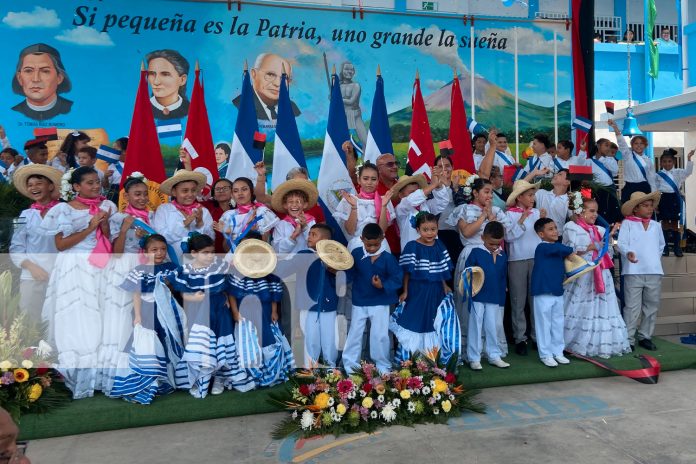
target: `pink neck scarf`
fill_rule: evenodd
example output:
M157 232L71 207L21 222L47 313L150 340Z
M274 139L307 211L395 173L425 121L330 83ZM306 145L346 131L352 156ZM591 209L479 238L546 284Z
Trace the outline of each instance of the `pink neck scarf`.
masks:
M30 209L34 209L39 211L40 215L43 217L46 213L46 212L59 203L59 201L55 200L51 200L49 203L45 204L41 204L37 202L34 202L30 207Z
M525 209L519 206L515 206L507 209L507 211L523 213L526 211L530 211L534 208L531 208Z
M295 218L287 214L283 219L283 221L285 221L289 223L295 228L299 225ZM307 213L304 213L306 224L309 224L310 222L315 220L315 217Z
M190 216L194 211L195 210L203 206L199 203L195 201L192 204L188 205L183 205L179 204L176 200L173 200L172 203L176 208L178 210L183 214L187 216Z
M376 192L367 193L361 191L358 195L359 199L373 200L375 208L375 213L376 221L379 222L382 206L382 199L380 195ZM388 209L386 213L387 215L387 222L390 219Z
M651 218L641 218L634 216L626 216L625 219L632 222L640 222L644 225L648 224L651 222Z
M88 259L90 264L101 269L107 265L112 251L112 244L103 232L100 224L96 229L96 239L97 243L91 253ZM102 196L99 196L95 198L87 199L79 196L79 195L74 198L80 203L89 207L89 214L93 216L101 211L99 207L106 198Z
M608 254L605 254L600 261L598 266L593 271L595 290L598 294L605 293L605 286L602 274L603 269L613 269L613 263ZM596 225L586 223L580 216L577 220L577 224L588 233L591 239L595 243L601 242L602 238ZM599 254L599 250L593 250L592 255L592 259L595 260Z
M237 205L236 209L239 213L244 214L245 214L249 213L252 209L257 208L264 206L262 203L255 201L251 203L246 205Z
M150 224L149 218L149 214L148 210L138 209L129 204L128 204L124 210L124 214L125 213L137 219L141 220L147 224Z

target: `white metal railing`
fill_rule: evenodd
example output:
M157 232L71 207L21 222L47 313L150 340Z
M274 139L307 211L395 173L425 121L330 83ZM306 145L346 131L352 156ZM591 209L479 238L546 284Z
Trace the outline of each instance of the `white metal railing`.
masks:
M568 19L569 17L567 13L553 12L549 12L539 11L535 13L535 19L557 19L561 20Z
M672 24L656 24L653 30L653 40L659 38L662 30L665 29L669 29L671 37L675 42L679 42L679 32L678 25ZM627 29L633 31L636 41L642 42L644 38L644 27L645 27L643 23L627 23Z
M622 18L617 16L595 16L594 21L594 30L596 34L599 34L602 42L616 42L621 38L622 24Z

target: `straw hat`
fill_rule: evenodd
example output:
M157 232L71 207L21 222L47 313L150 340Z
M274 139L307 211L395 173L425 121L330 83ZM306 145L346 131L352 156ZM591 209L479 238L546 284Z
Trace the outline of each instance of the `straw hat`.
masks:
M483 285L485 280L485 276L484 272L482 268L477 266L466 268L464 273L462 273L462 277L459 281L458 289L461 294L464 294L464 279L467 270L471 270L472 288L472 297L479 293Z
M533 184L526 181L526 180L521 179L514 182L512 191L508 197L506 204L508 206L514 206L517 197L521 194L528 190L532 189L537 190L540 188L541 183L539 182Z
M333 269L338 271L347 270L353 267L354 263L353 257L349 250L343 245L337 241L325 239L316 243L317 254L324 264Z
M317 203L319 194L317 189L313 182L305 179L290 179L292 180L285 181L272 192L271 203L272 208L276 211L284 211L283 201L285 196L292 191L302 191L307 195L308 201L308 209L313 208Z
M270 274L275 270L277 263L277 257L272 247L266 242L256 239L247 239L240 242L233 254L233 263L236 269L243 275L250 278L261 278Z
M571 255L564 260L565 267L566 279L564 280L563 285L567 284L585 274L593 270L598 265L587 261L578 255Z
M167 195L171 195L171 192L174 187L181 182L192 181L198 185L198 189L205 187L207 179L205 174L199 172L184 170L183 169L178 171L171 177L167 179L159 186L159 191Z
M392 186L391 190L397 194L404 188L408 185L413 183L417 183L420 189L426 188L428 184L426 178L421 174L416 174L418 175L410 176L406 175L399 177L398 181Z
M633 192L630 197L630 199L621 206L621 212L623 216L629 216L633 215L633 211L636 206L645 201L653 200L655 207L660 199L661 195L661 191L656 191L648 194L641 192Z
M49 179L54 184L54 196L58 197L60 194L61 185L63 173L57 169L47 165L35 164L30 164L32 165L23 166L17 169L13 174L13 183L17 191L25 197L32 198L31 194L28 191L26 184L29 177L33 175L40 175Z

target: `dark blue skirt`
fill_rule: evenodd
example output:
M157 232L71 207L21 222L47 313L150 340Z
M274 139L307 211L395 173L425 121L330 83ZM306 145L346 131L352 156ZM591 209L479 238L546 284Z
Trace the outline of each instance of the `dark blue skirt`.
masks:
M630 199L631 194L635 192L642 192L648 194L652 192L650 185L646 180L642 182L635 183L631 182L625 182L621 194L621 202L622 204L626 202Z
M665 220L672 221L676 221L680 219L681 205L680 197L675 193L662 193L658 208L657 216L659 221Z

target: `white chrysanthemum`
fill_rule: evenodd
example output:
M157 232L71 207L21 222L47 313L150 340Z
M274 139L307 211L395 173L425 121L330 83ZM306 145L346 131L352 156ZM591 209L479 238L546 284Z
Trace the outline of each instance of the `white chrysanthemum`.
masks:
M396 398L392 400L392 405L396 408L398 408L400 406L401 402L402 401L398 398Z
M298 414L297 410L296 410L292 412L291 416L293 420L296 420L298 416Z
M359 393L361 398L364 398L366 396L366 392L364 390L360 390Z
M354 389L353 391L349 392L347 396L348 399L354 399L356 397L356 393Z
M432 380L429 382L430 388L435 388L436 385L434 380Z
M436 415L438 415L440 411L439 410L438 408L434 408L433 410L433 414Z
M49 344L43 340L41 340L38 345L37 350L37 354L39 354L39 356L45 357L51 354L52 350L53 350L50 344Z
M302 415L301 418L300 424L303 430L308 430L312 428L314 423L314 417L313 413L307 410L305 410Z
M331 413L331 417L333 422L340 422L341 420L341 416L338 414L334 412L335 413Z
M327 404L328 404L329 408L330 407L334 405L334 398L332 397L330 397Z
M448 397L450 401L453 401L455 398L456 397L452 394L450 394L449 397Z
M389 404L389 403L385 405L380 413L381 417L388 423L391 422L396 419L397 414L394 408L391 404Z
M31 369L33 366L33 362L30 360L23 360L21 363L22 367L26 369Z
M377 399L380 402L384 402L385 398L384 399L384 395L379 395Z
M434 398L438 401L442 400L441 399L441 397L440 393L435 393Z
M431 388L426 385L426 386L423 387L422 390L423 395L429 395L430 391L431 393Z
M420 389L416 388L417 389L414 389L412 393L416 395L419 395L421 393Z
M416 408L415 403L411 401L409 401L407 405L407 408L408 412L412 413L415 412Z
M377 411L373 410L372 412L371 410L370 417L372 419L377 419L378 415Z

